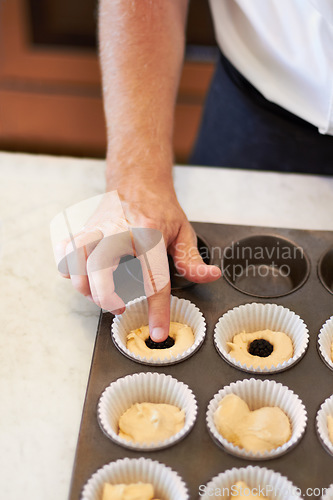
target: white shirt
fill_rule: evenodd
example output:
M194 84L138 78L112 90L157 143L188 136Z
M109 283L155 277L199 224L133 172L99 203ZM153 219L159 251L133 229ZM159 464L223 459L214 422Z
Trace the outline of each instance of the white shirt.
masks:
M210 0L218 44L225 55L232 63L266 98L316 126L322 134L333 134L333 0Z

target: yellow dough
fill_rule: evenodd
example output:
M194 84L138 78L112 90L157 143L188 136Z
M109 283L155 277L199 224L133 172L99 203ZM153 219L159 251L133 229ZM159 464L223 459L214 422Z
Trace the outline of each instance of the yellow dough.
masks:
M178 433L184 427L185 421L185 412L174 405L149 403L137 403L129 408L119 419L119 436L129 441L140 443L154 443L163 441Z
M255 488L250 488L246 483L242 481L237 481L232 487L232 494L229 498L229 500L234 499L243 500L248 499L246 500L251 500L259 498L270 500L267 497L260 494L256 494L257 489Z
M263 453L274 449L286 443L291 438L291 426L288 416L278 407L263 407L257 410L251 411L246 403L241 398L234 394L229 394L223 398L214 414L214 422L218 431L223 437L236 446L255 453L258 452Z
M243 364L256 368L260 368L276 366L280 363L286 361L292 357L294 352L292 341L289 336L282 332L275 332L267 329L265 330L248 333L243 332L235 335L232 341L227 343L230 348L229 354L235 359ZM262 357L250 354L248 349L252 341L257 339L264 339L271 343L273 347L272 353L266 357Z
M332 444L333 444L333 416L330 416L330 414L327 418L327 422L329 438Z
M154 500L154 490L152 485L148 483L144 483L122 484L112 485L108 483L105 483L103 489L102 500Z
M331 344L331 359L333 362L333 341Z
M179 354L181 354L192 346L195 340L193 332L191 328L184 324L176 322L171 322L170 325L169 336L176 341L172 347L164 349L151 349L144 343L149 337L149 326L147 325L131 331L127 336L127 341L126 346L131 352L141 357L157 359L163 359L175 357Z

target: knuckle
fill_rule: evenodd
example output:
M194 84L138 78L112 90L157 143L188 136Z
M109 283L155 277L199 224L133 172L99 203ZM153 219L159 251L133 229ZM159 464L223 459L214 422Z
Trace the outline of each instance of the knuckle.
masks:
M151 229L155 229L160 231L161 229L162 224L157 219L150 217L144 216L140 222L140 226L144 228Z
M102 266L99 265L99 260L97 254L91 253L93 254L90 254L86 262L86 265L87 273L90 274L94 272L102 269Z
M89 295L90 292L89 289L88 285L83 282L83 280L77 281L75 279L75 282L72 282L74 288L80 293L85 296Z
M72 275L71 278L72 286L79 292L84 295L88 295L90 293L90 289L88 281L86 275L81 275L75 274L77 275Z
M160 230L160 224L156 223L158 222L154 220L148 220L147 222L146 220L144 227L148 228L146 229L151 229Z
M56 254L61 255L65 250L69 240L68 239L64 239L64 240L59 241L55 244L54 249Z
M111 297L103 293L101 294L99 293L97 297L97 300L100 307L107 310L111 311L118 308L117 303L111 296Z

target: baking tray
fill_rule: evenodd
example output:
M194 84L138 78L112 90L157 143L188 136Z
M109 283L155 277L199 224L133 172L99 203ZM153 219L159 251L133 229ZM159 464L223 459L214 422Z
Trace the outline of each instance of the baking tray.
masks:
M326 231L313 231L201 223L193 223L196 232L213 250L213 262L221 266L220 257L213 249L230 247L231 243L253 236L265 237L269 235L283 238L294 243L308 256L309 272L301 286L294 292L276 298L258 298L239 291L223 278L213 283L193 286L172 291L174 295L188 299L197 305L205 317L207 325L207 334L203 345L192 357L178 364L169 366L145 366L128 359L115 348L110 333L113 316L109 313L101 314L99 323L80 429L69 496L70 500L79 500L83 486L93 473L105 464L123 457L137 458L141 456L154 459L169 466L180 474L188 486L191 500L199 498L199 485L205 484L215 475L233 467L242 467L253 464L275 470L286 476L296 486L302 489L304 498L311 498L305 493L308 488L324 488L333 483L333 458L325 451L316 434L315 423L316 414L322 402L333 393L333 373L322 361L317 351L317 336L322 325L333 313L333 296L330 292L329 273L325 267L323 274L327 288L319 281L318 264L333 245L333 233ZM228 454L214 443L206 427L206 411L209 401L223 386L235 381L251 377L272 379L289 387L301 398L307 410L308 420L305 434L297 446L283 456L272 460L249 461ZM193 391L197 399L199 410L194 428L184 440L167 449L145 453L132 451L116 445L103 434L97 420L97 406L100 395L112 381L129 374L150 371L169 374L187 384ZM260 375L243 372L225 362L216 351L213 341L214 327L221 315L233 307L250 302L277 303L287 307L299 315L309 328L310 338L309 347L303 359L297 364L282 373Z

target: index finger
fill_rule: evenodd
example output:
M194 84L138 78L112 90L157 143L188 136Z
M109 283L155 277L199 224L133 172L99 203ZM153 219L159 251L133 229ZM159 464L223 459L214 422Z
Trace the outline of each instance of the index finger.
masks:
M167 252L162 233L156 229L148 228L142 228L140 233L137 228L132 231L134 250L140 262L142 270L145 292L148 302L149 328L150 335L153 341L158 342L164 341L169 336L170 320L170 295L171 287L170 283L169 266L167 256ZM147 241L149 241L149 245L147 249Z
M171 292L170 281L162 290L155 294L147 298L148 302L149 326L150 337L156 342L161 342L165 340L169 336L170 320L170 290Z

